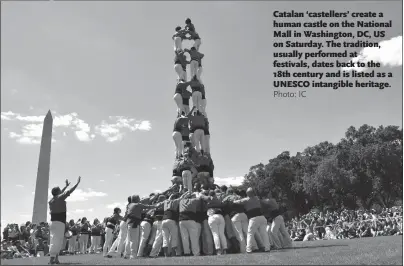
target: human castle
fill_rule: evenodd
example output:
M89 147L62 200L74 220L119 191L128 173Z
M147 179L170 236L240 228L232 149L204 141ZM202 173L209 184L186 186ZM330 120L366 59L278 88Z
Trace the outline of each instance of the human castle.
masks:
M173 184L180 185L191 193L195 182L206 188L213 188L214 184L213 173L214 167L210 152L210 140L209 123L206 111L207 100L206 99L205 86L201 78L203 70L202 61L204 54L200 53L201 39L189 17L185 22L185 27L177 26L175 29L175 33L172 38L174 42L174 68L177 74L177 82L175 92L173 98L177 106L177 117L174 124L173 137L176 149L172 180ZM190 49L182 47L183 40L192 40L193 44ZM190 109L190 100L192 97L192 109ZM190 61L187 60L186 54L189 55Z

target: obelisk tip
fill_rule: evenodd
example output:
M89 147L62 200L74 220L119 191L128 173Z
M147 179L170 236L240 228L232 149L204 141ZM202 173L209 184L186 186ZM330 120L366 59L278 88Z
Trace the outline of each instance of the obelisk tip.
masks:
M49 118L47 119L52 118L52 115L51 110L48 110L48 111L45 118L45 119Z

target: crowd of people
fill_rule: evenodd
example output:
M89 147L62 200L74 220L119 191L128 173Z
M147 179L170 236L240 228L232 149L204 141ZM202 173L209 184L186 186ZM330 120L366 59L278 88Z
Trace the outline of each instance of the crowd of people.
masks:
M104 257L112 258L116 251L119 257L131 259L138 257L179 256L219 255L229 253L248 253L260 251L267 252L272 248L283 248L291 246L291 240L286 230L276 202L268 199L260 199L256 196L251 188L246 191L240 191L224 186L213 189L206 185L202 187L199 183L194 183L193 192L175 184L163 193L153 194L146 198L141 199L136 195L128 197L128 203L125 215L121 215L122 211L117 207L111 216L104 219L101 224L96 218L92 224L84 217L76 222L72 220L65 223L63 241L58 255L74 254L103 253ZM14 225L7 226L3 233L4 243L10 243L17 246L18 251L8 248L2 249L2 258L10 258L48 255L52 247L47 246L52 235L46 222L37 226L28 222L17 231ZM57 195L62 198L64 194L71 193L70 190Z
M292 246L292 241L309 241L397 235L402 235L402 206L382 210L378 213L374 210L367 211L359 210L328 211L324 214L316 210L292 219L285 223L277 205L273 199L258 199L251 188L247 191L218 186L210 187L195 182L192 193L179 184L174 184L167 191L141 199L136 195L128 197L128 204L124 215L119 208L115 208L113 214L100 222L97 218L91 223L84 217L76 221L72 220L65 223L63 242L59 255L101 254L109 258L118 256L126 258L192 255L219 255L229 253L264 252L273 249L287 248ZM9 224L3 229L1 259L32 257L41 257L49 255L50 225L44 221L38 224L27 222L23 224Z
M355 210L327 211L324 215L322 212L312 211L298 218L297 217L288 222L287 225L289 232L293 241L331 240L332 239L349 239L367 237L399 235L403 235L403 211L402 206L397 206L392 208L385 208L378 212L373 209L368 211L362 210Z

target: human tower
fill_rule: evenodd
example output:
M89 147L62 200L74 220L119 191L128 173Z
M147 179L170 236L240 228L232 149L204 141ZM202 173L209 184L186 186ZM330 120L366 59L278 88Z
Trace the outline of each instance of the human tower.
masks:
M174 125L173 134L173 138L176 148L172 182L175 184L181 184L186 189L192 192L193 184L198 183L202 186L212 187L214 182L213 175L214 166L210 153L210 141L209 122L207 117L206 108L207 103L204 83L202 82L201 75L203 70L202 61L204 54L200 53L201 39L189 17L185 22L185 27L177 26L175 29L175 33L172 38L174 42L174 68L177 74L177 82L175 92L173 98L177 106L177 116ZM190 40L194 42L190 49L182 47L183 40ZM192 108L190 111L190 100L192 97ZM187 60L188 53L190 60ZM189 64L189 71L186 70Z

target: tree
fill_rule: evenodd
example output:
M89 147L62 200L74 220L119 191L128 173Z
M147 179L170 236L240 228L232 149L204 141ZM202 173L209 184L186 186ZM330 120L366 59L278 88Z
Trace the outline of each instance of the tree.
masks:
M403 165L402 146L403 131L396 126L381 127L376 128L365 124L357 129L352 126L347 129L345 136L335 145L326 141L307 148L302 152L298 152L295 156L291 156L289 151L284 151L274 158L270 159L266 165L261 163L251 167L243 183L243 188L252 187L261 198L270 195L282 204L286 205L288 209L301 213L306 212L315 205L323 208L330 206L337 208L352 208L362 207L368 209L374 204L379 203L384 206L389 207L402 199L403 173L402 169Z

